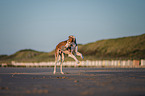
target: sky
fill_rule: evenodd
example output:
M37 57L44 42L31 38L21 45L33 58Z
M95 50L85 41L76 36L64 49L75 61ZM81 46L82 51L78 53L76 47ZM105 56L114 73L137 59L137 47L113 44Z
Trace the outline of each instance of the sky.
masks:
M67 40L69 35L74 35L76 38L78 44L85 44L99 40L106 39L124 37L131 36L140 35L145 33L145 0L0 0L0 55L5 54L10 55L20 50L25 49L33 49L38 51L49 52L55 49L56 45L62 41Z

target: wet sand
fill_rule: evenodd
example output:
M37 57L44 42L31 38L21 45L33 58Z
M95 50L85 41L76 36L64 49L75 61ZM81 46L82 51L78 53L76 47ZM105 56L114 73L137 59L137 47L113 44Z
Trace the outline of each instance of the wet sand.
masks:
M64 75L62 75L58 72L54 75L52 74L53 68L2 68L1 66L0 71L0 96L33 96L31 95L40 96L145 96L145 69L143 68L64 68ZM59 71L59 69L56 70Z

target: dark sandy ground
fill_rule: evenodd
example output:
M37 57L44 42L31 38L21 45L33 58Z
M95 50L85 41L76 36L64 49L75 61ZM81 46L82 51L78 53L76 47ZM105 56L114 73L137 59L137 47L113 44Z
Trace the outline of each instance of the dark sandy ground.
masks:
M55 75L52 74L53 68L2 68L1 66L0 71L0 96L52 96L145 96L145 69L141 68L136 69L130 68L122 69L124 68L64 68L65 75L61 75L59 72Z

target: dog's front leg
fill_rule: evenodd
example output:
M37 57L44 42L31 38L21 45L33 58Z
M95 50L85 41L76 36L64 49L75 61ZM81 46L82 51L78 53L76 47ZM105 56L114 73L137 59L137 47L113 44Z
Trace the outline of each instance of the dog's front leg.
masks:
M78 46L76 46L75 49L75 53L76 55L82 57L80 58L84 59L83 55L79 52L78 51Z

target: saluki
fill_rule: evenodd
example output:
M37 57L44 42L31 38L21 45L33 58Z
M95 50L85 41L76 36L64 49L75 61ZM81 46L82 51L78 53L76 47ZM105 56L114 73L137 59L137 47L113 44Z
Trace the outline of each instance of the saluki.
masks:
M68 54L68 56L72 58L79 64L80 63L77 59L72 53L74 51L70 50L75 47L76 52L75 50L76 55L82 56L83 59L83 56L79 54L82 54L78 52L77 51L77 47L75 46L78 46L74 44L76 44L75 41L76 43L75 39L76 40L74 36L69 36L69 39L65 41L60 42L56 47L55 50L55 62L53 74L57 73L56 72L56 70L57 62L58 64L61 59L60 66L60 70L61 74L64 74L62 68L62 64L64 61L64 53L67 54ZM72 48L70 47L73 46Z

